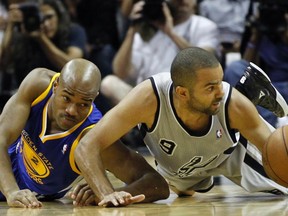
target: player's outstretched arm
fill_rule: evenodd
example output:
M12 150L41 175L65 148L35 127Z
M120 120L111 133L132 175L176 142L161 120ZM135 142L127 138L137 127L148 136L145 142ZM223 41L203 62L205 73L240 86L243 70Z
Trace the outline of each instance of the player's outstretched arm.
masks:
M104 157L102 157L102 152L118 140L138 124L141 123L145 123L151 126L156 112L157 100L152 88L151 82L148 79L136 87L116 106L107 113L103 117L80 141L75 151L75 160L84 177L99 200L96 200L96 202L108 207L110 203L116 206L126 205L128 203L124 200L130 199L128 193L115 192L115 190L106 176L105 171ZM125 168L121 172L128 172ZM111 156L110 160L114 160L115 158ZM121 167L120 162L116 165Z
M115 189L118 191L124 191L128 192L133 196L135 196L143 194L146 197L140 202L152 202L157 200L164 199L168 198L169 194L169 189L168 185L166 181L145 159L141 154L134 151L130 149L123 144L119 141L118 141L104 151L102 156L104 165L106 169L113 173L116 177L125 182L125 187ZM139 201L139 199L136 200Z

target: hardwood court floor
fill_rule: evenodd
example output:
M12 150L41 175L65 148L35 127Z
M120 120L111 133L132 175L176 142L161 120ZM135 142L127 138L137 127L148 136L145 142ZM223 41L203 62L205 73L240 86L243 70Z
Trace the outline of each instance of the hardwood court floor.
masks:
M288 215L288 197L272 195L273 194L259 193L248 193L227 180L221 178L223 182L219 185L214 187L210 192L203 194L198 193L193 197L178 198L172 191L168 199L149 204L134 204L126 207L116 208L106 208L93 206L85 207L75 207L69 202L67 200L51 202L44 202L42 208L36 209L10 208L7 206L6 202L0 202L0 216L92 216L96 215L103 216L165 216L184 216L188 215L207 216L283 216ZM112 183L116 187L120 186L121 182L112 175L108 175Z

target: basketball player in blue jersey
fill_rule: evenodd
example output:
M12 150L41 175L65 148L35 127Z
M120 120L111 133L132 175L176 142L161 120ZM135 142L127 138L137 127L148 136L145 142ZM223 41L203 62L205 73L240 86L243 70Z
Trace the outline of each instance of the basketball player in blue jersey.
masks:
M81 173L74 159L74 152L80 140L102 117L101 113L96 107L93 102L98 94L101 80L100 70L91 62L83 59L75 59L68 62L62 69L61 73L57 73L44 68L37 68L30 72L20 86L18 91L6 104L0 117L0 192L0 200L7 200L8 206L19 207L42 207L41 199L46 200L60 199L76 184L81 180ZM104 163L104 167L128 185L120 192L125 198L123 205L141 201L146 202L167 198L169 194L169 190L164 178L155 171L146 161L143 157L118 142L100 155L94 155L101 157ZM85 205L89 199L81 190L73 195L78 204Z
M288 194L288 189L272 181L265 173L262 164L262 147L274 129L260 117L254 104L246 97L227 83L222 81L223 77L223 71L219 62L214 55L200 48L192 47L180 51L175 58L171 67L171 73L160 73L141 83L137 86L118 104L103 117L81 140L75 151L75 160L82 171L90 175L83 175L97 196L104 200L98 204L110 202L114 205L121 204L121 194L116 194L105 176L101 159L97 155L134 127L139 124L145 142L156 161L159 173L163 175L169 183L171 188L179 195L192 195L196 192L208 192L213 186L213 176L223 175L249 192L267 192L283 194ZM253 85L254 91L261 93L260 97L254 93L255 98L250 98L256 101L260 98L259 104L265 105L279 115L287 115L287 104L271 84L263 71L251 62L240 82L243 88L249 89L248 85ZM85 158L80 156L85 154Z

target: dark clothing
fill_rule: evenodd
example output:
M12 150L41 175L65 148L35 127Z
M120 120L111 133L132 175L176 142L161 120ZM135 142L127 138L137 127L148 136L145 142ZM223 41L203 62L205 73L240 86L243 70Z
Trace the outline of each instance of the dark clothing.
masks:
M270 80L271 78L272 83L277 82L287 82L288 80L288 44L283 43L279 40L274 42L272 41L267 37L263 36L263 38L259 46L259 54L262 60L263 66L261 64L261 67L268 73Z
M77 7L77 22L85 28L87 35L89 47L91 48L88 59L94 63L98 66L101 72L103 78L107 75L112 74L112 63L114 56L117 51L119 47L120 43L117 20L117 14L119 3L117 0L111 0L107 1L99 0L81 0Z
M88 43L92 45L97 49L105 44L112 44L116 50L119 45L119 40L116 14L117 16L118 1L116 0L102 1L104 0L81 0L77 7L77 21L85 28L87 35L88 39Z
M47 57L40 45L37 41L30 37L26 37L21 34L17 34L13 40L14 48L14 53L12 59L15 76L17 88L22 81L31 70L38 67L44 67L55 71L59 71ZM65 51L69 46L73 46L78 47L82 50L84 54L86 53L85 49L86 41L86 35L85 31L80 25L76 24L71 24L70 31L67 37L67 41L65 43L65 47L61 47L57 46L57 42L53 43L62 50Z

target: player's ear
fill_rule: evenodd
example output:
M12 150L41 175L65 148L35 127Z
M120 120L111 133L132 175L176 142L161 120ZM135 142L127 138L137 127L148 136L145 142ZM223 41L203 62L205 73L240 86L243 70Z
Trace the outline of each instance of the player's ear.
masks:
M53 94L55 91L59 85L59 77L57 77L54 82L53 85Z
M178 97L179 97L186 100L189 98L189 92L187 88L181 86L177 86L175 89L176 95L178 95Z

